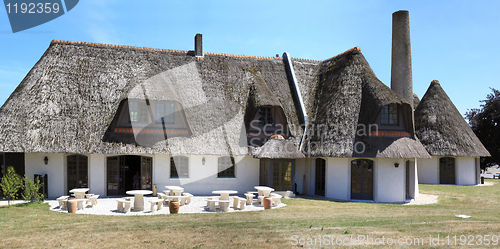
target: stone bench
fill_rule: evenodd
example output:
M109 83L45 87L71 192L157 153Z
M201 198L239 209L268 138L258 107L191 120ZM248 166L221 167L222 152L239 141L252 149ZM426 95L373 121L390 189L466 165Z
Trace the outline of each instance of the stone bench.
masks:
M99 195L92 195L90 198L90 206L92 207L98 203L97 200L99 197Z
M185 204L187 205L191 203L191 197L193 197L193 195L189 193L183 193L183 197L184 196L188 197L185 199Z
M60 209L64 207L65 209L66 207L64 200L66 200L70 197L68 196L62 196L56 199L58 201L59 205L59 207Z
M282 198L284 197L278 194L271 194L271 197L273 201L273 206L277 206L281 204L281 198Z
M155 206L156 204L157 208L156 210L160 210L164 207L163 206L164 199L157 199L149 201L151 202L151 212L155 211Z
M225 212L229 211L229 207L230 201L228 200L223 200L213 199L209 199L211 200L207 200L208 205L208 209L211 211L216 211L216 208L219 207L220 209L221 210ZM218 206L217 204L218 202Z
M117 202L117 210L120 211L127 213L130 212L131 208L131 205L133 201L122 199L118 199Z
M247 199L246 200L246 204L248 205L252 205L253 203L253 197L255 197L255 195L251 193L245 193L247 194L243 194L245 195Z
M247 200L248 199L237 197L233 197L233 209L245 210L244 209L246 208Z

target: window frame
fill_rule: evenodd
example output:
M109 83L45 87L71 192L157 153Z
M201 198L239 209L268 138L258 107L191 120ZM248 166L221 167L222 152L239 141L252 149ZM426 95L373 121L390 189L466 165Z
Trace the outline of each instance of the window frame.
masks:
M261 127L266 126L270 126L274 127L276 123L275 122L275 118L274 107L267 107L263 106L265 107L259 107L257 115L258 115L259 125Z
M235 171L236 166L235 162L234 157L230 156L223 156L218 158L218 169L217 178L226 178L224 179L231 178L236 178L236 169ZM226 168L222 170L220 169L229 165L226 163L228 163L228 160L227 162L228 157L232 166ZM225 160L222 162L220 161Z
M161 124L162 122L162 117L165 124L174 124L175 122L175 104L173 103L166 103L162 102L160 103L156 103L155 108L155 120L157 124ZM162 111L160 113L159 110L159 106L161 106ZM171 110L171 112L167 114L167 110ZM167 108L167 105L171 106L171 108Z
M189 178L189 158L185 156L173 156L171 157L170 158L170 179L182 179ZM178 173L181 172L181 174Z
M393 103L392 103L385 106L383 106L380 112L380 124L382 125L399 126L399 108L397 104Z
M147 103L144 103L140 101L131 101L129 100L128 106L129 114L129 118L130 116L129 122L142 123L148 123L149 121L149 117L148 119L149 114L147 106Z

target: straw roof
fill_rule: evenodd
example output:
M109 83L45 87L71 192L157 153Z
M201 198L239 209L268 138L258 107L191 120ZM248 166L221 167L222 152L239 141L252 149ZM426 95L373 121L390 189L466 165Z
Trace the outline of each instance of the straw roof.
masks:
M439 81L436 80L431 82L429 87L415 111L416 134L429 153L434 156L451 156L468 157L491 156L477 137L448 96L440 85Z
M376 157L399 158L426 158L430 157L421 144L415 138L413 132L413 125L410 104L403 98L378 80L360 50L356 47L340 55L321 62L313 85L304 84L310 93L308 107L309 123L303 150L304 154L310 156L335 157ZM409 127L410 138L405 138L397 136L385 137L364 136L356 133L360 125L366 127L375 123L376 118L382 107L391 103L395 103L401 106L405 117L406 127ZM355 149L356 142L362 142L367 150Z
M413 104L415 110L420 102L420 100L417 94L414 93L413 96Z
M254 157L260 159L264 158L273 159L294 159L305 158L304 154L297 149L297 148L291 141L283 139L269 139L265 144L256 151Z
M254 110L259 105L279 105L283 110L289 126L299 126L282 58L270 57L242 56L208 53L202 58L195 57L192 52L153 49L75 42L53 41L44 54L0 109L0 152L20 152L128 154L156 154L247 155L248 149L244 121L246 113ZM190 130L190 136L153 140L152 144L140 144L135 136L121 137L109 130L121 103L128 99L176 101L181 104ZM298 140L294 137L300 137L302 130L290 129L293 142Z

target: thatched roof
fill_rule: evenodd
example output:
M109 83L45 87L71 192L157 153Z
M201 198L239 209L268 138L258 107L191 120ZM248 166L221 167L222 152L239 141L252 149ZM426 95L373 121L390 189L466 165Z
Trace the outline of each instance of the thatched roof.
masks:
M414 93L413 96L413 106L415 110L420 102L420 100L417 94Z
M299 126L282 58L226 55L206 52L204 58L198 58L188 51L177 51L74 42L53 41L44 54L0 109L0 152L20 152L130 154L165 154L244 155L248 153L248 149L244 122L246 111L260 104L282 106L289 125ZM108 129L113 120L121 102L129 98L133 99L166 100L176 101L182 105L191 134L187 137L170 137L145 146L132 141L113 142ZM293 142L301 137L302 130L291 129Z
M297 148L291 141L283 139L269 139L265 144L256 151L254 157L260 159L264 158L273 159L294 159L305 158L304 154L300 152Z
M436 156L453 156L468 157L491 156L474 133L441 86L439 82L436 80L432 82L415 111L415 117L416 133L422 143L430 154Z
M306 103L308 110L308 129L303 149L304 154L311 156L340 157L382 157L397 158L430 157L423 147L415 138L413 132L413 123L411 119L411 106L406 100L378 80L360 50L356 47L340 55L321 62L313 84L304 84L311 95ZM359 124L367 127L374 122L382 107L391 103L395 103L402 106L402 111L407 118L405 122L409 130L409 137L405 138L396 136L388 137L366 137L358 136L356 132ZM357 153L354 147L357 141L362 141L367 149L362 153Z

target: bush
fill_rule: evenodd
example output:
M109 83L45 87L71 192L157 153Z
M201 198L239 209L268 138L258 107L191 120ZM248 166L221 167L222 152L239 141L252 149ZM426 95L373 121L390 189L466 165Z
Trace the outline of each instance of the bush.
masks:
M3 176L0 182L0 187L4 195L8 200L8 204L10 207L10 204L11 200L16 198L18 194L19 189L22 187L23 183L23 179L18 175L16 173L13 167L11 166L7 168L7 174Z
M22 198L28 201L33 202L37 202L43 200L44 195L41 193L39 193L39 189L43 186L43 183L40 183L39 179L37 177L34 181L30 179L25 175L24 182L24 191L22 194Z

